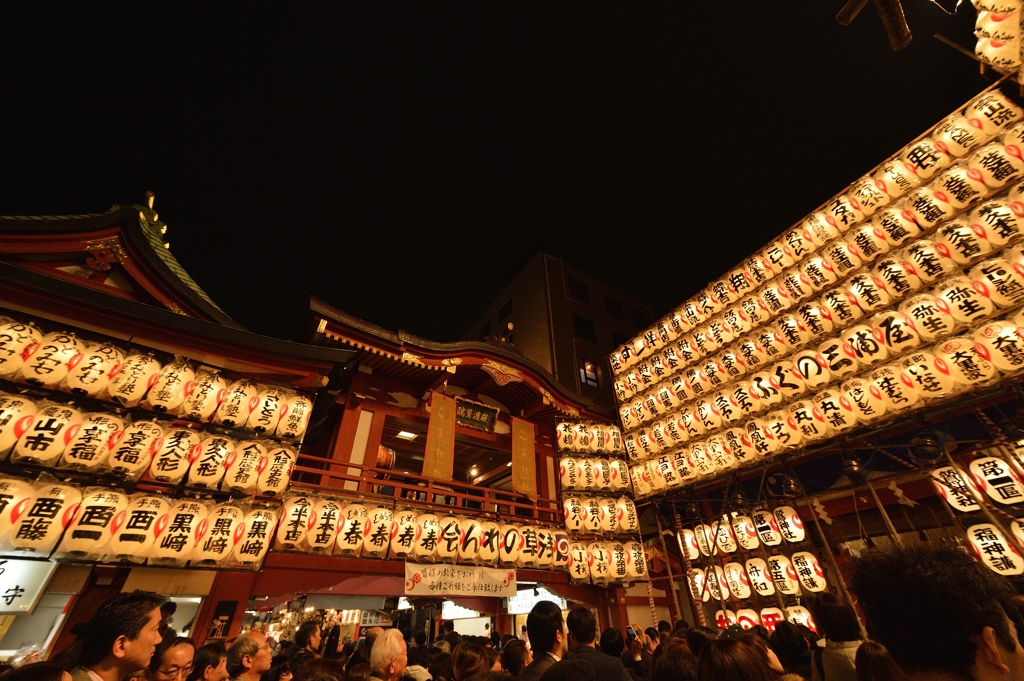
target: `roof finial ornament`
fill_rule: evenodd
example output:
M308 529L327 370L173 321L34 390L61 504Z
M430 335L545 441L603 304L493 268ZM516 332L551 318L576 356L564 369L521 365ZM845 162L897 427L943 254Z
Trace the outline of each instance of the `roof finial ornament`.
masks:
M145 191L145 196L147 200L148 207L153 210L155 199L155 193L150 190Z

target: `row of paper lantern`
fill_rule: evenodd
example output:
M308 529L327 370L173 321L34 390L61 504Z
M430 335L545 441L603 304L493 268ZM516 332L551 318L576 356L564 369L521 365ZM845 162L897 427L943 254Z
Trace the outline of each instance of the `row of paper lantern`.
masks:
M282 549L355 558L385 558L481 565L495 565L564 570L569 562L569 541L566 534L549 527L497 522L470 517L444 516L407 509L398 509L301 494L287 497L282 508L282 521L277 532L277 546Z
M715 565L708 573L699 568L691 568L688 574L691 594L695 602L720 601L731 596L736 599L745 600L755 595L763 597L775 596L777 590L781 595L796 596L805 591L814 593L824 591L827 586L822 567L816 557L811 552L802 551L793 554L791 558L784 555L772 555L767 558L751 557L742 564L736 561L728 562L725 566ZM721 585L725 585L727 591L722 590Z
M780 546L784 540L792 545L802 543L806 537L805 529L798 512L791 506L783 505L771 510L763 508L755 509L748 515L738 513L723 517L712 524L699 524L693 529L682 529L682 544L688 560L697 560L700 556L715 557L721 552L729 554L734 553L741 547L749 551L757 549L762 543L769 547Z
M634 442L631 436L637 428L670 413L696 409L702 403L709 403L740 388L750 397L732 400L731 408L744 414L753 413L783 399L797 395L922 344L942 338L993 314L997 310L1015 306L1024 301L1024 245L1017 245L975 265L965 276L946 277L930 292L914 296L899 307L882 311L821 342L797 316L790 316L742 343L737 353L730 351L723 354L731 359L727 363L719 357L667 379L619 407L620 418L627 430L622 442L629 455ZM864 281L864 288L873 287L878 305L867 309L872 312L891 300L876 282ZM700 434L717 426L713 417L702 418L688 431ZM781 387L777 396L763 387L774 377ZM775 362L768 369L753 373L770 359ZM864 307L852 304L848 307L864 315ZM830 320L818 330L833 331ZM1019 221L1020 235L1024 235L1024 220ZM1024 202L1018 204L1024 217Z
M729 609L716 611L714 615L715 625L724 630L732 625L737 625L746 630L759 625L764 627L770 635L775 632L777 623L784 621L788 621L794 624L806 626L816 633L818 632L815 622L806 607L797 605L798 606L787 606L784 610L774 607L763 608L759 611L747 608L734 611Z
M979 511L980 507L976 499L985 495L993 502L1002 506L1011 506L1024 503L1024 483L1019 472L1014 466L998 456L992 456L983 451L982 455L971 460L968 466L969 476L958 467L950 466L939 467L931 471L932 482L940 496L955 510L966 513Z
M171 499L158 494L143 492L129 494L116 489L82 488L55 481L31 482L15 478L2 478L0 482L0 554L11 556L56 556L64 558L113 562L126 561L161 566L259 566L272 542L278 516L276 509L255 505L247 501L218 504L197 499Z
M1021 5L1020 0L973 0L973 4L978 12L975 25L975 35L977 39L975 53L980 60L1003 70L1016 70L1021 64L1021 29L1020 25Z
M556 425L557 445L559 451L565 453L622 455L621 433L618 427L613 425L575 422L560 422Z
M573 541L569 546L569 560L567 567L572 582L579 584L587 583L604 587L614 584L624 584L647 580L646 555L642 544L638 541L620 542L600 541L587 544Z
M186 485L278 497L287 488L297 455L293 448L265 439L239 442L225 435L172 426L153 420L131 422L122 417L104 413L84 413L72 405L45 401L35 402L24 395L0 393L0 455L16 463L28 463L63 469L99 473L112 472L125 479L137 480L146 472L149 479L169 484L186 481Z
M967 161L949 168L952 163L1023 117L1024 111L996 90L980 95L959 112L937 125L929 137L910 144L898 157L881 165L874 174L854 183L847 193L830 200L823 211L814 213L721 280L715 282L677 310L611 355L610 362L616 375L685 334L714 335L722 323L757 326L788 307L789 293L786 286L771 281L775 277L808 286L816 275L794 265L812 257L820 249L829 254L829 264L838 279L857 270L858 249L840 237L873 216L872 225L897 243L927 228L1003 186L1024 169L1021 147L1024 125L1013 128L998 141L977 149ZM770 289L776 290L766 306L763 292ZM755 295L755 286L765 286Z
M639 516L632 500L624 496L618 498L580 497L566 494L563 499L563 513L566 529L571 533L600 534L625 534L636 535L639 531Z
M996 359L1005 367L1012 358L1024 369L1024 333L1014 321L997 321L982 326L974 334L945 340L841 383L822 388L808 399L799 400L759 417L737 422L732 413L726 415L735 425L727 424L713 436L689 442L682 438L672 439L675 434L683 432L689 412L677 415L673 430L640 429L637 439L643 452L638 463L629 467L634 495L640 497L721 473L764 457L821 441L835 435L926 403L993 380L999 376Z
M313 404L305 395L273 385L265 385L243 378L229 383L216 368L202 367L196 370L191 362L179 356L164 366L151 354L133 350L127 354L113 343L82 341L74 333L58 332L44 333L31 324L12 320L0 325L0 378L25 382L34 386L65 391L76 395L109 400L127 408L141 407L173 416L179 416L233 428L243 428L269 436L298 439L304 435Z
M934 341L997 310L1024 302L1024 248L1018 245L979 262L962 275L948 276L964 263L954 261L944 243L920 240L911 245L909 259L888 258L878 265L886 268L881 277L865 274L853 276L846 291L836 288L825 295L822 303L806 304L752 333L719 354L687 367L679 360L680 348L689 344L686 339L634 367L614 384L622 405L618 412L627 432L667 411L686 408L687 403L727 388L726 384L781 371L799 371L795 378L815 385L828 380L830 374L847 375L873 358L864 359L864 340L870 332L888 354L924 342ZM955 221L942 227L941 234L963 236L961 243L982 244L971 259L989 255L994 245L965 222ZM1024 202L1014 202L1006 222L1013 228L999 247L1024 236ZM919 291L922 285L938 282L932 290L912 296L897 307L881 311L905 294ZM991 201L976 210L1001 210L1007 205L1002 201ZM853 323L852 327L832 338L829 334ZM764 371L771 362L779 363Z
M560 480L562 490L569 490L624 492L631 493L629 466L624 461L617 459L604 459L576 458L569 456L562 456L559 461Z

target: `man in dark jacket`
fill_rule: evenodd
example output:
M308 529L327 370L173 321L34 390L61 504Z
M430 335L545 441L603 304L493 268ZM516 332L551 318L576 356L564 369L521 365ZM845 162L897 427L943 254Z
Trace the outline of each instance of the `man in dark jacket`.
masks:
M550 601L540 601L533 608L527 618L527 629L532 648L534 659L519 675L518 681L538 681L546 670L564 657L571 656L567 647L567 636L561 612L557 604Z
M579 606L572 609L566 619L570 646L576 658L587 661L595 669L596 677L602 681L632 681L619 658L605 654L596 648L597 624L596 617L590 609L584 606Z

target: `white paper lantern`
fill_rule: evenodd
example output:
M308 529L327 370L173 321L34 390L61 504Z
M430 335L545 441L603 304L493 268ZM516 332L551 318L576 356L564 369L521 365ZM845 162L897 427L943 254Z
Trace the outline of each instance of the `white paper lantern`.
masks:
M9 479L0 481L0 499L10 495L12 499L5 499L6 506L0 513L0 537L6 536L6 543L18 552L24 552L34 555L47 556L53 548L78 511L82 496L79 490L71 486L59 484L39 484L31 496L25 496L25 490L11 488ZM24 505L24 510L18 511L18 505Z
M583 524L584 532L589 533L596 533L600 531L601 521L601 507L600 500L596 497L584 497L583 504L586 509Z
M819 592L824 591L827 585L822 567L814 555L808 552L797 552L792 555L791 561L803 589L809 592Z
M17 441L31 425L38 410L37 405L30 399L24 396L5 393L0 393L0 457L5 457L11 450Z
M745 561L745 566L753 591L762 597L771 596L775 594L775 586L772 580L766 563L764 559L755 557Z
M574 490L578 488L578 477L577 462L575 458L568 456L564 456L559 461L560 481L562 490Z
M66 376L64 385L73 394L91 397L98 397L107 390L112 376L119 372L125 359L124 353L114 345L107 343L88 343L81 358Z
M364 528L362 555L366 557L377 558L386 557L390 541L390 535L393 518L393 513L390 508L382 507L369 508ZM456 525L456 534L458 531L458 525Z
M257 482L257 489L259 494L269 496L280 496L287 488L289 483L292 470L297 458L295 451L288 447L282 447L270 450L267 456L267 464L265 468L259 475Z
M835 198L828 202L825 209L826 220L835 224L840 231L844 232L859 223L864 219L864 214L855 198L847 195L843 195Z
M813 399L813 403L833 432L837 433L849 430L858 425L857 415L849 399L837 388L826 388L816 393Z
M767 430L772 436L777 444L780 451L784 451L800 445L803 440L803 434L796 422L790 415L788 409L781 409L768 414L764 420Z
M682 545L688 559L692 561L698 559L700 554L696 539L695 533L689 529L682 529Z
M516 565L520 558L524 542L519 525L503 524L500 528L500 539L499 564L506 566L512 566ZM587 561L584 559L584 567Z
M191 462L198 454L201 448L202 434L194 430L183 428L175 428L166 433L150 464L149 471L149 477L154 480L172 484L176 484L183 479Z
M594 460L587 458L581 458L576 460L577 474L577 484L579 489L586 490L592 490L596 489L596 477L594 467ZM649 450L649 443L647 447Z
M201 368L197 374L194 385L186 385L186 397L181 408L181 414L186 417L203 421L208 421L216 411L227 390L227 382L216 370Z
M745 599L751 597L751 588L749 579L744 566L736 562L730 562L725 565L724 570L725 581L731 594L738 599Z
M942 200L948 197L943 193L941 198L936 194L934 185L930 185L912 192L904 201L904 205L914 221L925 230L929 229L939 222L950 216L955 210L950 204L948 200Z
M795 354L792 359L792 365L807 388L816 388L831 381L831 374L828 368L828 364L823 355L812 349Z
M715 539L715 532L713 528L706 524L699 524L694 527L694 534L696 542L701 554L707 557L717 555L718 551Z
M613 533L617 530L618 524L618 513L617 500L614 498L600 498L599 501L600 512L599 531L603 533Z
M1002 129L1019 121L1024 113L1018 106L997 90L991 90L982 94L969 104L965 110L964 115L973 128L978 129L986 135L994 135Z
M479 547L475 560L478 564L491 565L496 564L500 556L502 537L500 525L491 521L484 521L479 524ZM556 536L564 539L564 555L560 557L556 554L556 562L561 559L563 566L568 559L568 540L567 535L560 533ZM558 548L556 540L556 552Z
M129 502L125 494L110 490L100 490L85 495L80 504L79 509L65 535L59 550L62 553L96 556L102 554L114 531L114 518L126 510Z
M896 412L912 408L922 401L921 393L916 388L913 380L898 363L892 363L875 369L870 375L872 384L879 390L889 412Z
M339 500L318 498L314 502L310 526L302 549L320 553L328 553L332 551L336 543L337 535L341 528L344 505ZM415 513L411 513L412 532L413 536L415 532ZM396 540L393 533L391 540L393 546ZM407 541L411 547L412 536Z
M23 518L32 506L36 493L32 484L26 481L15 478L6 478L0 478L0 540L4 539L10 531L13 525Z
M221 483L221 490L226 491L236 491L248 493L252 493L256 491L259 475L267 468L269 461L269 451L263 442L250 440L238 443L233 451L229 453L225 461L225 474Z
M169 520L170 503L163 497L151 494L136 494L131 498L126 509L115 515L112 525L113 530L111 538L105 550L105 554L115 559L136 562L146 558L157 537L166 530Z
M1024 573L1024 560L1014 545L1007 540L1000 527L990 523L983 523L969 527L966 532L968 540L978 559L987 567L998 574L1009 576Z
M208 531L209 525L207 521L209 510L205 503L193 499L187 499L171 503L165 522L157 521L158 527L163 526L163 531L155 534L155 541L149 552L149 564L165 564L182 565L193 552L202 534Z
M732 452L727 445L723 436L713 436L707 440L707 453L714 463L715 471L723 471L736 467L737 463L736 459Z
M975 331L973 337L976 343L976 350L981 357L992 363L1003 373L1014 373L1024 367L1024 341L1021 337L1022 332L1015 323L1008 321L996 321L985 325Z
M152 355L134 352L128 355L117 375L111 378L108 388L108 398L126 407L133 407L138 405L159 377L162 365Z
M728 517L718 519L714 524L713 528L715 539L715 543L720 550L726 553L734 553L738 548L737 539Z
M635 505L632 500L625 496L617 498L615 505L615 514L618 532L624 534L634 534L639 531L639 517Z
M890 354L899 354L909 349L916 347L921 344L922 340L913 322L907 315L894 310L890 310L878 314L871 318L870 323L876 339L881 338Z
M850 298L842 287L831 290L822 295L820 302L823 308L827 310L836 328L843 328L860 318L865 314Z
M1024 301L1024 277L1018 271L1024 269L1021 265L1015 265L1003 258L991 258L979 263L970 270L969 275L973 287L987 297L999 307L1008 307Z
M538 546L537 557L537 566L542 569L550 569L556 566L557 540L557 533L550 528L540 527L537 531L537 542ZM567 547L567 535L562 535L566 540Z
M761 621L757 611L747 608L736 610L736 623L745 630L748 630L760 625Z
M25 359L43 339L43 335L34 325L13 321L0 324L0 377L7 378L15 376L23 367Z
M763 419L752 419L746 423L744 427L755 451L762 457L767 456L778 450L779 445L768 428L767 421Z
M937 360L943 362L958 385L969 386L981 384L998 376L998 370L990 360L991 356L987 348L981 344L975 343L973 338L966 335L946 340L934 346L933 350Z
M837 275L841 277L845 276L861 266L862 262L859 251L853 243L839 241L824 249L824 256L827 257Z
M233 454L236 444L234 440L223 435L209 434L204 437L188 472L188 485L193 486L217 488L225 474L225 465L229 456Z
M955 390L956 383L947 363L929 352L919 352L903 359L900 364L904 374L908 376L913 380L915 389L926 399L933 399L946 396Z
M31 385L53 388L57 387L67 376L70 370L74 368L81 359L86 348L85 344L73 334L62 332L55 332L44 335L38 344L27 346L26 351L28 352L20 369L20 377Z
M985 185L981 174L970 170L966 163L962 163L942 173L929 187L935 199L946 204L954 210L959 210L973 203L982 199L989 190Z
M713 458L709 454L706 442L701 441L693 443L690 447L690 458L694 463L694 470L702 477L707 477L715 474L716 469Z
M966 117L959 114L954 114L937 125L932 133L932 139L938 148L955 157L960 157L983 142L988 140L990 136L972 126Z
M800 587L798 578L795 569L790 561L786 556L781 555L769 556L767 561L769 573L778 590L785 595L796 595L800 593Z
M610 544L605 542L594 542L587 546L588 560L588 564L592 583L598 586L605 586L611 583L612 579L612 571L611 567L612 555Z
M941 336L947 335L955 329L956 322L945 299L936 297L930 294L923 294L909 299L900 308L900 312L913 321L914 327L925 342L930 342Z
M891 247L887 234L872 223L868 223L852 231L848 239L857 246L863 261L870 262L887 253Z
M688 575L688 582L690 586L692 599L696 602L709 602L711 599L711 591L708 585L706 574L702 569L696 568L692 568Z
M971 461L969 469L975 483L994 501L1000 504L1007 505L1024 502L1024 485L1015 469L1000 458L989 456L982 456Z
M905 243L910 239L920 234L922 230L915 220L911 212L903 209L901 204L878 212L872 220L872 224L886 235L891 248L895 248Z
M987 229L981 222L972 223L967 220L958 219L942 225L936 232L934 236L936 245L943 247L947 250L950 257L956 264L963 265L989 253L993 247L987 238Z
M1018 240L1024 232L1024 224L1021 219L1024 215L1024 206L1018 202L1008 202L1000 200L992 200L984 203L971 210L967 220L976 235L986 240L992 247L997 248Z
M912 264L917 275L923 283L930 284L953 271L956 265L946 244L938 244L932 241L923 239L915 242L906 249L906 256Z
M939 494L953 509L963 512L972 512L981 509L975 499L980 493L975 485L964 472L951 466L946 466L932 470L931 475L933 484Z
M632 485L635 495L642 497L652 493L652 488L650 483L646 476L645 468L641 463L630 467L630 474Z
M141 421L125 425L124 429L115 432L108 442L109 453L105 465L117 475L130 480L137 479L148 466L161 445L164 434L164 428L155 421Z
M160 412L176 414L188 395L188 391L195 383L196 375L190 363L180 356L176 356L173 361L162 368L153 385L149 390L143 403L144 407Z
M773 514L780 532L788 543L799 543L804 541L805 537L805 530L801 519L798 512L791 506L777 506L773 511Z
M725 434L727 445L735 457L739 465L744 465L752 462L758 458L759 454L754 446L752 441L746 431L743 427L734 427L726 431ZM678 457L677 459L677 470L678 468Z
M817 347L818 354L824 362L825 366L831 378L841 378L849 375L857 371L860 365L855 351L852 346L846 343L839 336L825 340Z
M865 367L882 361L888 357L889 353L881 333L873 331L871 327L865 324L849 327L842 335L842 340L852 348L860 365Z
M342 521L337 535L335 552L339 555L350 557L359 557L362 551L364 532L367 522L368 510L365 505L355 503L345 504L342 510ZM425 554L415 554L419 557L434 557L439 534L439 522L436 516L430 515L419 516L418 523L419 527L422 531L422 539L417 535L417 541L424 545Z
M846 287L852 302L865 312L872 312L886 305L891 301L890 294L884 282L868 273L863 273L854 276L847 283Z
M86 416L76 434L70 441L63 454L60 467L72 470L98 470L106 464L112 445L118 439L112 439L118 432L124 430L124 422L118 418L107 414L95 413Z
M563 512L566 529L570 532L577 533L585 530L584 520L587 513L587 508L580 497L570 496L563 499Z
M304 496L291 496L286 499L281 510L281 519L276 535L277 546L286 549L296 549L302 546L308 533L316 522L313 497Z
M539 553L540 549L538 529L528 525L520 526L520 535L522 539L522 545L519 558L517 562L517 566L522 567L537 567L539 560Z
M745 515L737 515L732 518L731 523L735 537L739 545L748 551L757 549L760 544L758 534L750 517Z
M588 562L587 549L585 544L577 542L569 543L569 557L567 563L567 570L573 583L588 583L590 576Z
M780 609L775 607L761 608L760 615L761 623L769 634L773 634L778 623L786 620L786 614Z
M200 522L196 535L196 544L190 559L193 565L208 565L219 564L229 558L236 543L245 534L244 513L241 508L229 503L216 506L210 510L206 519Z
M797 605L798 606L786 606L786 616L787 620L794 624L806 626L815 633L818 633L815 623L809 611L805 607Z
M275 433L286 406L289 393L283 389L275 386L266 386L250 403L250 412L246 423L246 427L258 433Z
M411 510L402 510L394 513L390 531L390 555L395 558L403 558L413 553L417 541L418 521L418 516L416 512Z
M1024 171L1024 161L1021 157L1021 148L1015 145L1005 145L995 142L978 149L968 160L968 166L970 170L980 174L981 178L988 187L995 189L1001 188Z
M37 405L38 411L34 414L22 416L14 427L22 433L13 449L11 460L15 462L25 462L46 465L54 465L77 434L83 420L83 414L72 406L44 402Z
M242 524L244 532L239 540L235 543L232 553L232 559L243 566L252 566L260 564L269 548L277 522L277 512L270 508L255 508L247 513Z
M251 380L241 379L231 384L213 417L213 422L228 427L240 427L246 423L256 403L252 401L259 396L259 386Z
M831 317L831 313L817 301L810 301L797 309L796 313L808 330L812 338L816 339L820 338L833 331L835 327Z
M568 422L559 422L556 426L556 432L557 444L559 451L575 451L574 446L574 433L573 424Z
M634 581L644 579L647 575L647 559L642 544L636 541L624 543L625 577L626 581Z
M755 509L751 514L751 519L755 529L761 542L770 547L781 545L783 538L777 520L771 511L766 509Z

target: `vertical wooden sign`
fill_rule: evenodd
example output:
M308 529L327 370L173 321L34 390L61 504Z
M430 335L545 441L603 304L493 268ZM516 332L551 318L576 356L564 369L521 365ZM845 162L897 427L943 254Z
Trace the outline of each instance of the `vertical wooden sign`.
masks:
M511 416L512 456L512 490L517 493L524 494L532 500L537 500L535 436L534 427L530 422Z
M437 392L432 392L431 401L431 413L429 422L423 468L423 476L433 479L451 481L453 476L456 414L456 400Z

